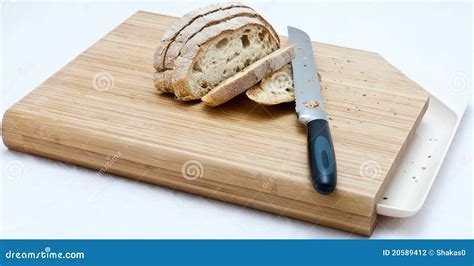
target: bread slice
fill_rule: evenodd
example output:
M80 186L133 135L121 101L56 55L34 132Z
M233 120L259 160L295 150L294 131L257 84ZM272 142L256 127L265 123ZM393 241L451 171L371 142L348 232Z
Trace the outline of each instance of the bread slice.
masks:
M280 49L260 59L228 79L221 83L204 96L201 100L210 106L217 106L224 103L247 90L262 80L262 78L271 74L278 69L279 69L288 64L295 56L294 46L292 45Z
M246 17L236 17L224 23L217 24L206 28L197 34L182 48L180 56L175 61L175 66L172 76L172 86L177 98L183 100L192 100L199 99L225 79L235 74L256 61L279 48L279 43L264 24L259 19Z
M289 63L271 75L265 78L257 85L250 89L245 92L248 98L258 103L265 105L274 105L287 102L291 102L295 101L295 91L293 77L293 73L291 63ZM317 71L318 78L320 81L322 80L321 75Z
M164 34L156 50L155 55L154 64L154 68L159 71L165 70L164 66L165 54L167 49L169 45L176 37L181 31L194 21L199 18L218 11L223 10L230 9L236 7L242 7L251 8L247 6L240 3L222 3L220 4L210 5L193 11L186 14L182 17L168 30Z
M250 8L242 7L236 7L231 9L221 10L197 19L192 23L185 28L178 34L173 42L171 42L165 54L164 69L173 69L175 60L179 55L181 50L188 40L200 32L205 28L216 24L223 23L235 17L250 17L257 18L269 29L271 34L277 39L279 44L279 39L277 34L271 25L262 17L257 13Z
M294 84L292 76L292 72L291 63L285 65L280 69L269 76L265 78L256 86L246 91L248 98L258 103L265 105L273 105L286 102L291 102L295 100L294 90Z

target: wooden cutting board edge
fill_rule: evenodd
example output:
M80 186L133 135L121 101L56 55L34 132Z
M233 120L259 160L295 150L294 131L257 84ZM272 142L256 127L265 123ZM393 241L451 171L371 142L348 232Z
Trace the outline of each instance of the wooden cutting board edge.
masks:
M182 177L180 173L118 158L107 170L107 173L130 177L140 182L144 182L174 189L217 200L234 204L244 208L248 207L258 210L262 210L280 216L290 217L309 222L336 228L357 234L371 236L376 224L376 214L367 217L317 205L313 205L295 200L289 206L287 201L281 198L270 194L260 193L243 188L238 189L234 187L205 181L196 185L191 182L182 182ZM3 130L3 139L5 144L9 149L31 154L95 170L100 170L104 165L104 159L107 155L63 145L53 142L9 132ZM64 153L76 155L69 160L65 160ZM100 178L100 172L96 172L97 177ZM41 149L37 148L41 142ZM170 178L159 178L165 176Z
M134 161L119 159L120 161L108 168L107 172L119 175L128 176L138 180L188 192L202 196L239 205L247 206L280 215L287 216L314 223L330 226L358 234L370 236L375 228L376 220L375 206L376 200L372 205L371 215L363 216L347 211L343 211L318 205L311 205L297 200L293 202L294 207L301 205L304 209L317 208L316 212L302 212L296 208L283 204L275 205L279 197L265 193L260 193L260 199L250 198L249 193L259 193L243 188L238 188L221 184L212 184L207 188L201 183L197 185L183 180L180 172L171 171ZM6 112L3 120L2 135L5 145L11 149L65 162L100 171L105 163L104 159L111 154L94 152L56 143L44 138L36 138L34 132L30 132L34 136L18 134L9 130L19 127L18 121L25 121L23 117L15 117L14 107ZM143 176L137 176L137 172L144 169L156 168L159 175ZM72 154L76 155L87 154L87 158L73 161L64 161L65 154ZM405 149L416 128L416 126L410 133L402 149ZM390 170L389 178L397 167L399 159ZM23 130L25 126L31 128L37 126L32 124L20 126ZM378 194L377 199L384 193L382 188ZM165 177L177 178L178 181L173 181ZM428 105L428 101L422 111L424 113ZM41 142L41 150L37 144ZM417 122L421 122L421 115ZM28 132L27 129L20 132ZM26 114L15 114L22 116Z

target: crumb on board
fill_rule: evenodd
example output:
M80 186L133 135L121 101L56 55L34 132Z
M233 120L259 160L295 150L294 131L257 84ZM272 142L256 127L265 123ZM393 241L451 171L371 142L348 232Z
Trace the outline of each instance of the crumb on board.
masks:
M315 109L319 107L320 105L318 101L308 101L303 103L305 107L311 109Z
M422 169L423 171L426 170L426 167L423 166Z
M416 176L412 176L412 179L415 180L416 178Z
M383 197L383 200L387 200L389 198L387 197Z
M428 158L431 158L433 156L429 155Z

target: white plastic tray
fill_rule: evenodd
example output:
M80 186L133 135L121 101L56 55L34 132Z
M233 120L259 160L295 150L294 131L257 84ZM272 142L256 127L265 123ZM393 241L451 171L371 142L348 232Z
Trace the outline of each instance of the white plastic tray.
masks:
M429 106L420 124L416 130L414 137L408 145L407 149L401 160L397 170L391 180L377 205L377 213L381 215L402 218L411 216L415 214L421 209L428 194L433 184L458 127L460 121L468 104L471 94L470 87L466 84L463 90L458 91L451 89L438 92L431 92Z

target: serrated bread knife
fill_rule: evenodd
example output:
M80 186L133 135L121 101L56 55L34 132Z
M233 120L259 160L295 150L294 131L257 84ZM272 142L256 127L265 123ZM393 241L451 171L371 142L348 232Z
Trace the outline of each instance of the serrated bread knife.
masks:
M320 82L318 78L316 66L313 53L311 40L306 33L296 28L288 26L288 30L289 42L296 45L296 55L292 62L293 76L295 88L296 111L299 121L307 126L309 162L312 181L314 188L320 193L326 195L331 193L335 190L337 179L336 159L329 127L326 114L324 110L324 103L321 95Z

